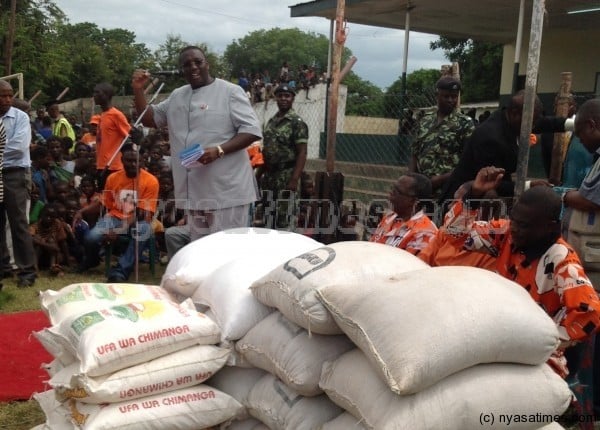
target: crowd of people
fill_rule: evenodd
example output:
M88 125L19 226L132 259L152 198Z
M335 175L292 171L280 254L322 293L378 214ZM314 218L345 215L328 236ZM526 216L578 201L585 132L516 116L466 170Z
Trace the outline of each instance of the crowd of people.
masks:
M59 276L67 270L82 272L97 266L103 253L103 246L115 240L113 233L127 234L130 226L121 232L117 223L107 224L106 216L123 210L116 218L120 223L133 210L141 212L146 202L153 202L151 213L139 218L135 224L139 236L144 225L141 221L150 221L159 247L165 256L164 230L181 222L184 215L175 210L174 203L169 141L165 130L155 129L144 134L141 129L130 133L131 125L123 113L103 102L104 98L109 99L113 89L105 82L99 86L110 96L98 95L97 101L103 113L91 117L84 127L69 123L69 127L74 131L75 141L70 137L52 133L43 139L38 137L30 146L31 174L32 185L28 216L29 233L32 238L36 270L48 270L53 275ZM107 277L115 282L127 279L133 266L132 255L130 263L124 264L120 261ZM45 109L37 109L36 117L30 124L34 135L38 134L49 115ZM129 175L137 181L119 187L113 184L118 172L128 174L128 168L133 168ZM147 175L151 175L154 189L150 194L144 194L144 181L137 179L139 171L148 183ZM13 235L13 249L17 247L18 235ZM140 150L131 146L134 139ZM111 130L117 130L117 135L111 136ZM114 205L114 198L122 200ZM15 254L15 264L20 268ZM116 122L121 128L113 127ZM127 198L131 207L126 206ZM104 127L99 128L102 120Z
M163 102L148 107L144 93L151 76L146 71L136 70L132 77L134 99L131 118L112 105L113 87L106 81L93 86L93 99L99 111L80 125L60 110L59 102L53 101L31 113L27 102L14 98L11 84L0 81L3 122L6 126L4 143L2 178L7 185L4 194L12 203L2 207L0 222L9 221L12 247L9 252L10 240L0 236L4 276L18 275L18 287L34 286L38 271L46 271L58 277L68 270L85 273L99 264L107 247L121 244L121 256L107 274L107 281L116 282L128 280L135 260L149 258L144 252L148 240L156 241L161 261L166 262L184 245L208 234L228 228L265 224L265 219L276 219L276 211L287 214L289 209L266 204L262 196L285 196L280 192L293 192L307 189L312 181L303 170L306 159L308 127L291 108L297 91L290 71L277 76L272 94L278 105L278 112L265 127L265 137L243 87L211 76L203 51L191 45L180 52L180 68L188 84L177 89ZM302 66L300 89L315 83L313 67ZM190 147L200 147L193 160L183 163L182 152ZM263 219L254 218L254 205L262 206ZM281 216L279 228L291 228ZM256 82L261 87L267 79L262 74ZM136 112L143 114L135 123Z
M267 69L262 72L249 73L242 71L239 76L237 81L238 85L244 89L252 104L271 100L275 98L274 90L281 84L286 84L296 92L305 91L307 99L309 99L309 90L318 84L326 82L326 73L319 73L316 67L303 64L298 65L297 72L291 67L286 60L282 65L277 76L273 77Z

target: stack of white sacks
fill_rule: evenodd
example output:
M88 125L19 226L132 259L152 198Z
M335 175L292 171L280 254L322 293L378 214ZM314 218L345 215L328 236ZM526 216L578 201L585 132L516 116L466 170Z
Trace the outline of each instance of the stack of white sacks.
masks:
M229 421L244 411L242 405L230 396L203 383L225 364L229 356L229 350L216 346L220 337L219 328L211 319L197 312L191 300L176 304L165 290L158 286L130 284L73 284L57 292L49 290L41 293L42 308L48 314L52 327L36 333L37 338L56 359L48 366L51 390L34 396L46 414L46 423L38 428L55 430L80 429L191 429L206 428Z
M191 365L205 366L189 372L192 378L170 377L171 383L164 384L175 360L163 353L164 360L129 361L130 339L124 328L128 318L143 319L156 311L151 307L126 306L102 334L97 345L82 342L85 333L94 329L94 317L70 316L38 336L62 364L50 382L55 390L37 397L47 413L49 429L64 429L50 422L86 417L82 429L117 428L123 419L151 414L154 420L165 407L179 407L172 391L160 395L155 391L164 388L214 393L214 397L227 399L227 411L210 421L184 421L184 416L204 417L206 400L185 403L186 411L175 410L177 418L165 425L144 424L133 428L201 429L216 425L233 430L287 429L291 430L334 429L465 429L496 428L537 429L566 410L572 397L567 385L544 364L558 343L557 327L521 287L490 272L466 267L432 268L406 252L384 245L362 242L343 242L326 246L298 234L261 229L234 229L208 236L181 249L167 267L160 290L152 288L153 300L168 304L167 292L179 299L178 311L169 315L170 328L184 325L176 319L186 315L200 326L191 336L195 341L184 348L212 348L213 354L194 352ZM142 365L148 379L131 389L129 380L118 375ZM206 375L206 384L183 388L177 381L199 384ZM190 300L212 320L193 312ZM105 339L112 331L122 342ZM78 340L81 349L63 347ZM144 303L145 296L128 303ZM123 398L139 394L142 399ZM165 377L157 377L166 368Z
M236 343L236 350L251 364L268 372L244 395L230 390L231 381L222 381L231 369L225 369L212 378L214 386L232 395L245 405L250 414L272 429L320 428L325 429L466 429L493 428L538 429L550 424L566 410L572 398L568 385L545 364L558 344L558 332L554 323L520 286L491 272L469 267L430 268L412 255L388 246L361 242L342 242L314 250L284 263L251 286L252 293L261 303L278 310L258 324ZM303 422L291 420L294 407L307 402L324 402L314 409L303 409ZM340 409L337 417L326 420L326 416L336 412L322 394ZM242 378L235 372L230 379Z

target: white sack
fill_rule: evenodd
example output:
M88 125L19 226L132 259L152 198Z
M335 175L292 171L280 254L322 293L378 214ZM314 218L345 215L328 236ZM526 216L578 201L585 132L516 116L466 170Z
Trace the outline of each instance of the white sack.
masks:
M50 402L45 400L38 395L34 396L46 414L48 421L54 416L64 419L65 415L69 416L72 425L51 427L54 430L129 430L133 429L156 430L196 430L218 425L233 419L242 408L238 402L226 394L206 385L201 385L134 400L103 405L84 404L72 400L66 403L52 406L47 410Z
M251 391L248 399L249 403L247 408L250 414L265 424L272 430L313 430L337 416L343 411L324 395L312 397L303 397L272 375L268 374L260 379Z
M265 370L281 379L285 384L304 396L314 396L323 393L318 385L322 366L325 361L332 360L355 347L353 343L344 335L327 336L315 334L309 335L307 331L290 321L278 312L274 312L254 327L240 340L236 344L236 349L246 361L257 367Z
M415 393L458 371L480 363L506 362L536 365L545 362L558 345L558 333L555 323L531 298L525 289L517 284L490 271L469 267L446 267L429 268L397 275L395 279L376 281L366 284L342 284L319 289L318 296L347 335L366 355L392 390L400 394Z
M36 337L56 359L65 355L75 357L80 363L78 373L83 373L93 376L105 375L197 344L214 344L219 341L220 333L217 325L203 314L197 313L191 299L180 304L161 300L148 300L101 309L68 317L59 324L35 333ZM61 347L56 352L57 345Z
M478 430L482 428L499 429L538 429L543 415L550 419L562 415L571 402L572 394L567 384L545 364L534 366L518 364L482 364L459 372L416 394L401 396L394 393L382 382L362 352L357 349L345 354L336 361L325 364L320 384L330 399L360 420L366 428L381 430ZM537 422L528 418L528 422L515 422L515 416L539 417Z
M322 334L341 334L342 332L328 312L316 298L316 291L326 286L340 284L367 285L377 278L384 278L408 271L429 267L428 265L406 251L386 245L360 241L349 241L331 244L300 255L285 263L255 282L251 287L253 293L261 303L276 308L289 319L310 332Z
M311 249L321 246L319 242L299 234L262 228L248 228L244 227L225 230L207 236L194 241L179 250L169 262L162 278L161 286L174 293L185 298L191 298L198 287L211 272L226 263L255 253L259 254L275 247L281 249L297 246L303 244Z
M253 327L274 310L262 304L253 296L249 288L252 283L289 259L315 247L312 242L309 249L304 241L299 241L294 238L283 246L270 248L259 253L252 253L237 260L228 262L209 274L196 290L192 298L195 303L209 306L214 317L221 330L221 341L232 341L239 340Z
M79 363L74 363L64 368L50 379L50 386L54 389L58 399L63 400L70 398L86 403L111 403L135 399L197 385L207 380L223 367L229 355L229 350L210 345L196 345L116 372L108 375L93 377L78 373Z
M69 316L107 307L138 301L155 300L172 300L171 295L164 289L159 286L121 283L79 283L66 286L58 291L50 290L40 292L40 300L41 308L49 318L52 325L57 324Z
M249 403L249 396L250 392L259 380L267 374L264 370L255 368L247 368L231 367L227 366L222 369L208 381L208 384L231 396L246 408ZM240 418L245 418L248 414L240 414Z

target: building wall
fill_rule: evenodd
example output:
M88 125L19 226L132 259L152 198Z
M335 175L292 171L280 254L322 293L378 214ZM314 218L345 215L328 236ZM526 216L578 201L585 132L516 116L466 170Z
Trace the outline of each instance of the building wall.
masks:
M586 31L573 31L555 30L551 28L552 22L546 24L543 30L540 56L538 82L538 94L545 96L544 105L549 95L553 98L560 86L562 72L573 72L572 92L579 94L591 94L600 89L595 89L596 73L600 72L600 30ZM501 97L511 94L515 49L514 45L505 45L500 91ZM519 75L526 75L529 40L528 34L523 39L519 71Z

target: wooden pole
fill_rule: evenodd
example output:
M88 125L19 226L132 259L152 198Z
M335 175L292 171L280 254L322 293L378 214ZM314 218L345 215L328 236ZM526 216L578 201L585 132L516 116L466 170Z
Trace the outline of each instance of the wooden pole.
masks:
M532 15L530 41L528 55L524 102L519 142L519 149L516 176L515 197L518 198L524 190L525 182L527 178L527 174L529 151L529 140L532 128L533 118L535 105L537 78L539 66L540 49L541 45L545 6L545 0L534 0Z
M55 101L60 101L64 96L70 89L71 88L67 87L56 97Z
M350 72L352 68L357 61L357 58L354 56L352 56L342 69L339 74L339 78L340 82L341 83L346 75Z
M334 43L332 60L331 77L332 84L330 89L329 98L327 137L326 162L326 170L329 174L334 172L335 149L336 140L337 118L338 103L340 79L340 66L346 35L344 26L345 0L338 0L336 11L336 26Z
M563 166L569 142L569 136L565 133L555 133L554 137L550 170L549 178L549 182L558 186L562 181L562 174ZM572 72L563 72L561 75L561 84L555 106L555 112L556 116L564 117L568 116L570 102L571 98Z
M461 80L460 71L460 67L458 62L453 62L451 66L451 71L452 77L460 81ZM457 109L459 109L461 104L461 97L459 92L456 108Z
M41 94L41 90L38 90L28 101L30 104L33 103L34 100Z

